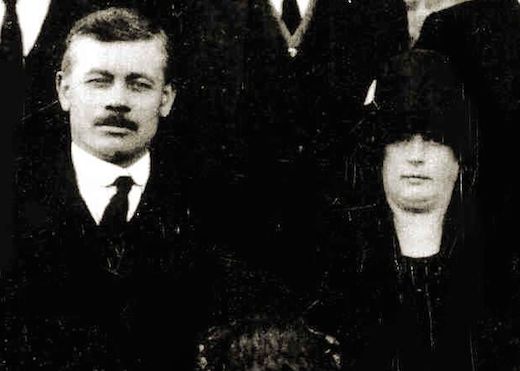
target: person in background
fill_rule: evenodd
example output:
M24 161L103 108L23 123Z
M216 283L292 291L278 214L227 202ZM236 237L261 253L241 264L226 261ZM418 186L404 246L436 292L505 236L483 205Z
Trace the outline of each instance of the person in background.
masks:
M25 142L19 138L41 134L41 130L34 132L22 130L25 121L47 107L56 103L56 96L54 86L54 76L58 62L59 48L72 24L76 20L88 9L88 4L81 0L66 1L54 0L46 0L35 2L23 0L5 0L0 3L0 76L3 82L0 91L3 98L2 107L3 134L0 143L2 149L1 164L4 174L2 203L4 207L0 217L2 246L5 246L0 254L0 268L8 269L13 257L12 243L14 203L13 181L16 170L16 159L20 153L20 148L25 149Z
M419 37L422 26L426 18L430 14L463 2L468 0L406 0L408 11L409 30L412 41L412 43L415 43Z
M234 321L228 325L212 327L203 337L199 347L196 370L203 371L229 370L234 371L266 371L285 370L290 371L305 370L328 371L341 370L341 357L339 353L339 345L336 339L310 327L301 319L252 317Z
M9 84L10 92L19 98L18 107L21 118L26 121L41 111L48 110L50 106L55 105L57 101L52 77L58 69L60 56L63 51L62 46L68 31L74 22L93 8L92 4L83 0L66 1L56 0L46 0L35 3L24 0L7 0L0 3L0 23L2 30L0 38L0 60L10 62L10 74L5 74L14 85Z
M518 304L512 304L511 298L516 296L520 274L518 268L520 253L510 242L514 237L518 184L515 177L503 176L516 166L516 137L507 134L514 128L520 117L520 79L518 46L520 38L520 3L515 0L474 0L429 15L424 24L416 47L435 50L449 56L465 82L467 94L473 100L477 110L480 134L479 147L479 176L477 184L477 198L481 211L482 223L486 225L485 236L489 248L486 252L485 280L486 284L485 299L489 317L501 318L493 327L501 328L500 332L510 332L510 324ZM503 360L515 358L510 355L502 355ZM490 365L490 369L499 369L500 365ZM520 333L517 328L514 335L517 339Z

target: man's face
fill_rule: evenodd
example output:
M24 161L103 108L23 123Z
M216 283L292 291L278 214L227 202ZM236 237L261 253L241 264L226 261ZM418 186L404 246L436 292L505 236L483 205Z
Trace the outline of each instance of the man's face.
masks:
M383 180L385 192L389 203L396 205L403 210L418 212L426 212L431 211L440 206L449 203L455 182L458 176L459 166L453 152L450 147L433 141L425 141L421 135L414 135L411 139L390 144L386 146L383 164Z
M98 158L124 166L131 164L143 154L156 134L159 118L167 116L171 108L175 95L171 85L165 83L164 73L166 60L165 52L161 40L156 38L147 40L116 42L102 42L86 36L75 37L69 47L70 65L68 71L59 73L57 77L57 87L62 108L70 114L71 135L73 142Z

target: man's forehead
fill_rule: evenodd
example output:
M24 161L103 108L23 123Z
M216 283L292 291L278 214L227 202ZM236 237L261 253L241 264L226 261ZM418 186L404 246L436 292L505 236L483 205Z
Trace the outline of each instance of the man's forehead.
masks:
M80 35L73 38L69 46L69 51L73 64L85 68L93 68L101 66L132 70L136 68L145 69L164 68L167 61L165 48L164 44L160 38L154 38L142 40L128 41L101 41L92 37Z

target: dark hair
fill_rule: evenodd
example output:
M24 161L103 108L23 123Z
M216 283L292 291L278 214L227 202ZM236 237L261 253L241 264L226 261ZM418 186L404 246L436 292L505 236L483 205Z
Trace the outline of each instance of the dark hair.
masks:
M107 9L98 11L91 13L77 21L73 26L68 35L65 42L65 52L62 59L61 67L62 71L67 72L71 64L69 53L70 46L76 37L81 36L87 36L103 42L131 41L148 40L155 38L161 40L164 46L165 60L165 75L166 81L170 81L172 77L171 56L171 46L170 39L162 28L145 17L135 10L126 8L112 7Z
M374 97L367 107L366 115L353 131L357 141L357 146L347 158L347 178L355 178L366 185L364 193L379 193L380 183L380 171L383 161L385 147L389 144L408 139L416 134L420 134L426 139L430 139L448 146L452 149L458 161L467 184L461 186L466 189L473 186L476 172L478 145L476 122L472 116L473 111L462 82L455 73L448 58L433 51L417 49L393 57L383 68L377 79ZM375 188L371 192L367 187ZM357 186L353 185L354 193Z
M255 370L272 371L301 371L305 370L326 371L340 370L339 345L335 339L310 328L301 320L288 320L260 318L237 321L225 326L210 329L199 346L199 350L197 370L212 371L222 370L237 371Z

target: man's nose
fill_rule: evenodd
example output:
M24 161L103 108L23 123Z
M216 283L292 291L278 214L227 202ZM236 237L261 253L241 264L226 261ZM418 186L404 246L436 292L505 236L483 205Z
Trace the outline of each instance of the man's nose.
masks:
M407 161L414 166L418 166L424 164L425 160L425 147L426 143L421 135L414 135L410 140L408 144L408 156Z
M129 102L129 92L125 84L116 82L112 86L108 94L108 101L106 105L107 110L119 113L127 113L131 110Z

